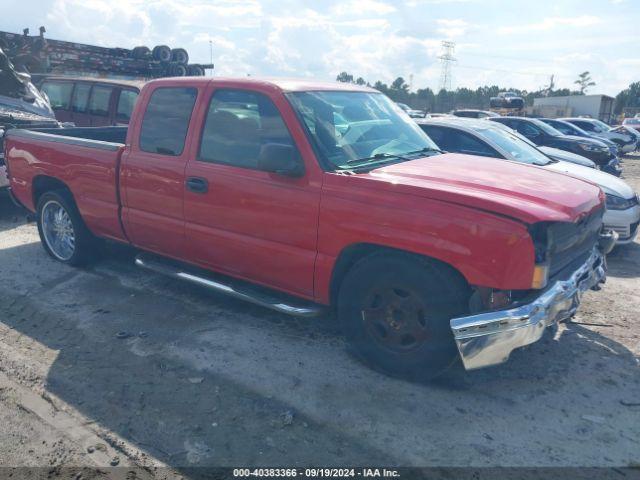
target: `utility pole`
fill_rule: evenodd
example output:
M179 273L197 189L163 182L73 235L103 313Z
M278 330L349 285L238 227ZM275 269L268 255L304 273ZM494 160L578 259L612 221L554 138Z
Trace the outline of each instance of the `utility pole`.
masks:
M438 57L441 62L440 90L451 90L452 80L452 64L457 60L454 56L455 42L451 41L442 41L442 54Z
M209 39L210 55L210 63L212 66L213 62L213 44L211 39ZM211 76L213 76L213 69L211 69Z

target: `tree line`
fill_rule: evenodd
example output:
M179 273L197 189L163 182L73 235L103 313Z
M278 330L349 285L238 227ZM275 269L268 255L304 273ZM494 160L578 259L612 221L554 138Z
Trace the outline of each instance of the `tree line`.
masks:
M427 87L411 91L409 85L403 77L398 77L390 85L377 80L373 85L361 77L355 77L347 72L341 72L335 80L342 82L370 86L389 96L394 101L404 103L414 108L436 113L448 112L457 108L481 109L485 110L489 109L491 97L496 97L500 92L511 91L523 97L527 106L533 105L534 98L552 96L584 95L588 87L595 85L591 80L588 72L584 72L575 83L579 85L579 90L574 90L566 88L555 89L553 83L549 87L530 92L526 90L515 88L504 88L496 85L479 87L475 89L463 87L451 91L443 90L436 92ZM625 107L640 107L640 82L635 82L616 96L615 113L620 114Z

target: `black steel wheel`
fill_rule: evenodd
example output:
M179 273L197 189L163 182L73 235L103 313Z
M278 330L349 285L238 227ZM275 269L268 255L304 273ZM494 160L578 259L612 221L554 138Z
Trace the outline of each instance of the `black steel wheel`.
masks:
M449 323L450 319L468 313L469 287L460 274L445 264L408 254L392 251L385 251L368 256L361 260L348 271L341 285L338 297L338 315L353 352L369 364L391 374L424 379L432 378L442 373L457 360L458 354Z

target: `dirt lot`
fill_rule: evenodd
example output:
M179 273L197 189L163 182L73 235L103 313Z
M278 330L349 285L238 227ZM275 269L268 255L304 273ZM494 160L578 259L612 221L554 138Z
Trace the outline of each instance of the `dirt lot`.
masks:
M131 249L112 247L108 256L87 270L73 269L52 261L41 249L35 226L4 197L0 204L0 466L51 467L129 465L170 468L148 469L149 476L162 476L194 466L295 465L504 466L588 466L621 467L640 463L640 243L619 249L611 256L608 282L601 292L587 292L579 316L539 343L514 353L509 364L467 374L460 366L434 384L416 384L389 378L364 367L345 352L343 340L331 318L299 321L136 269ZM625 177L640 191L640 157L625 159Z

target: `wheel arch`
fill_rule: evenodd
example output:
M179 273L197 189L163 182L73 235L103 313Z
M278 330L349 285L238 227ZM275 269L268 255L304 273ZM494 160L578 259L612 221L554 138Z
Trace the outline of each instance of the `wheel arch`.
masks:
M65 191L73 202L76 203L72 193L67 184L59 179L48 175L38 175L32 179L32 198L34 207L36 208L40 197L45 193L51 191Z
M337 258L331 275L330 290L329 292L331 305L335 306L342 282L348 271L356 264L360 261L372 255L384 252L409 256L438 267L449 271L460 279L459 280L469 287L469 283L463 274L456 268L452 265L434 257L391 247L372 243L356 243L343 248Z

